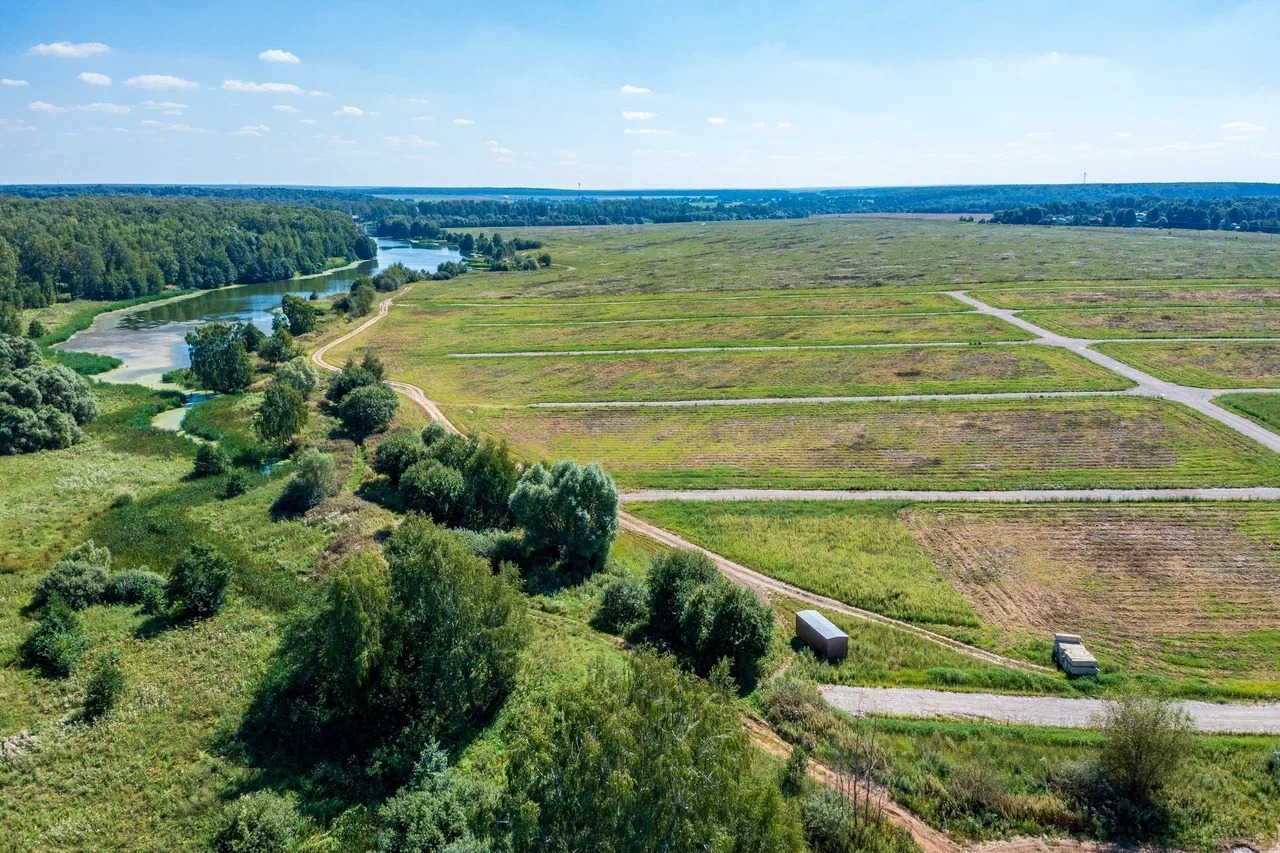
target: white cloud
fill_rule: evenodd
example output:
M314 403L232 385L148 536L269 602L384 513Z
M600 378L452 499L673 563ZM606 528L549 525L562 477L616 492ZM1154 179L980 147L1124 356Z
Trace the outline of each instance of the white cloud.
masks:
M36 101L28 104L28 109L32 111L53 114L66 112L65 109L43 101Z
M344 106L339 109L334 111L333 115L337 116L356 117L360 117L366 115L366 111L354 106Z
M98 42L74 43L67 41L63 41L47 44L43 43L33 46L26 52L30 55L43 56L50 56L58 58L85 58L91 56L110 52L110 48L106 45Z
M1255 133L1265 131L1267 127L1246 121L1232 121L1221 126L1221 130L1231 133L1239 134L1246 133Z
M311 90L307 92L307 94L314 97L328 97L328 93L320 90Z
M202 128L193 127L185 124L169 124L164 128L167 132L182 133L204 133L208 132Z
M672 135L673 132L669 130L649 128L624 128L624 134L631 135Z
M298 108L287 105L274 105L273 110L284 113L290 113L290 114L299 112Z
M133 76L126 80L126 85L155 90L164 89L192 89L199 88L199 83L172 75L152 74Z
M145 100L141 105L147 109L161 111L166 115L176 116L181 115L188 107L186 104L169 101L163 101Z
M462 126L471 125L475 124L474 120L469 119L465 118L456 118L452 120L452 124Z
M332 144L339 146L349 146L358 144L354 140L342 138L336 135L330 137Z
M434 117L429 115L422 115L415 118L414 121L420 121L418 122L429 121L435 121Z
M714 125L723 125L727 123L727 119L723 117L717 116L711 116L706 119L707 124Z
M624 120L648 120L656 118L657 114L652 112L638 111L622 111L622 116Z
M21 121L11 121L0 117L0 127L10 132L36 132L38 128Z
M628 83L622 86L619 91L623 94L650 94L651 90L644 87L638 87Z
M1114 138L1119 139L1127 139L1132 138L1133 134L1129 132L1123 131L1118 131L1113 134Z
M749 125L753 128L763 128L766 126L764 122L754 122Z
M301 119L301 123L311 125L317 124L315 119Z
M164 123L157 120L152 119L149 119L141 121L140 125L147 127L162 127Z
M7 87L25 87L29 85L28 81L19 79L4 78L0 78L0 86Z
M299 95L303 94L303 90L296 84L272 82L261 83L234 79L227 79L220 85L223 90L250 93L292 94Z
M791 122L787 121L779 121L775 123L775 128L780 129L789 129L793 126Z
M77 76L77 79L87 84L95 86L109 86L112 82L110 77L104 74L92 72L83 72Z
M243 125L236 131L228 135L259 137L270 132L270 127L263 125Z
M110 103L97 102L78 106L73 109L79 111L96 112L120 115L131 113L131 106Z
M270 62L292 64L299 64L300 60L296 55L291 52L277 49L270 49L264 51L259 54L259 59L265 61Z
M397 147L405 146L412 147L418 147L432 145L436 145L437 143L424 139L417 135L405 135L403 136L384 136L383 139L385 145Z
M429 99L418 97L406 97L402 99L407 103L417 105L421 105L429 103Z
M489 140L484 143L491 153L503 155L509 155L513 153L513 151L500 145L497 140Z

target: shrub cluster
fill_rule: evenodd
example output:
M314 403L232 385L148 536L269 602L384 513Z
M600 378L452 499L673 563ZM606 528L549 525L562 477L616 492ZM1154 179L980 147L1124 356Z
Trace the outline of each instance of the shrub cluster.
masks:
M84 378L63 366L42 364L37 346L29 339L0 333L0 456L69 447L82 439L81 427L95 419L100 411Z
M675 654L682 663L700 674L708 674L721 660L728 660L733 679L744 690L754 686L759 659L767 652L772 637L773 619L771 612L750 590L732 583L721 576L708 557L699 552L675 550L663 553L653 560L647 578L648 636Z
M332 456L310 447L295 456L296 471L273 506L273 511L286 514L306 512L337 492L338 486L336 467Z
M20 653L25 665L38 669L48 678L65 678L75 671L88 645L77 615L55 591L46 599L39 622L24 642Z
M341 371L331 379L326 397L345 430L359 441L372 434L384 431L394 418L399 402L393 390L382 380L386 369L373 353L367 353L359 365L349 358Z
M373 468L397 488L401 503L406 510L424 513L440 524L468 527L477 530L509 527L512 521L508 500L519 479L519 470L506 445L487 441L482 443L450 433L441 425L432 423L419 435L409 432L395 433L380 444L373 458Z

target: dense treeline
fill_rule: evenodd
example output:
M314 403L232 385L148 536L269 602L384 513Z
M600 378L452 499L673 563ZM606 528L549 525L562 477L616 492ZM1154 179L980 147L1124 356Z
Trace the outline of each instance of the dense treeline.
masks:
M997 211L990 221L1000 224L1088 225L1110 227L1135 227L1280 232L1280 198L1222 198L1165 200L1150 196L1117 196L1101 201L1057 201Z
M187 288L212 288L228 284L278 280L323 271L329 258L366 259L376 255L376 246L349 216L337 211L259 202L127 196L32 199L0 195L0 299L22 307L39 307L60 299L81 298L116 300L157 293L169 284Z

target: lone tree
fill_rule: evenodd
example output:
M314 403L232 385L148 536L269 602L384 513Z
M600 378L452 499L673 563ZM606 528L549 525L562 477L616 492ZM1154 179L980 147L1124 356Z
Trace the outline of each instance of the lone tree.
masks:
M309 301L300 297L287 293L282 299L281 306L281 311L287 322L290 333L294 335L306 334L314 329L316 324L316 311Z
M597 463L583 466L569 460L561 460L550 471L539 463L526 471L510 497L510 508L515 522L524 529L526 542L533 557L552 567L569 582L576 582L600 570L604 565L617 532L618 493L613 481Z
M221 322L211 322L198 327L187 334L185 339L188 346L192 372L204 387L219 393L232 393L244 390L252 382L253 370L243 336L233 327Z
M294 437L307 423L309 412L302 394L293 386L277 380L268 387L255 419L255 429L262 440L281 446L290 443Z
M347 432L361 441L370 434L384 431L390 424L398 408L398 398L389 385L380 382L357 388L344 396L338 407L337 414Z

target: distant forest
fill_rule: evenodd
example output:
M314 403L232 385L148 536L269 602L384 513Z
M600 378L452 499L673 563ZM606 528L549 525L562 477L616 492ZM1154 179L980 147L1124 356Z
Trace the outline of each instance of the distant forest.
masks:
M176 197L121 195L112 193L36 199L0 195L0 300L21 307L37 307L68 298L116 300L157 293L169 284L187 288L213 288L229 284L276 280L322 271L330 259L365 259L374 257L377 247L348 213L293 204Z
M447 229L664 223L798 218L851 213L925 213L975 215L997 224L1083 225L1280 232L1280 183L1143 183L804 189L589 191L513 188L333 188L128 185L0 186L0 299L20 307L40 306L58 298L120 299L155 293L167 285L196 288L279 279L321 271L330 258L371 258L377 251L366 231L382 237L444 240L459 245L463 237Z

